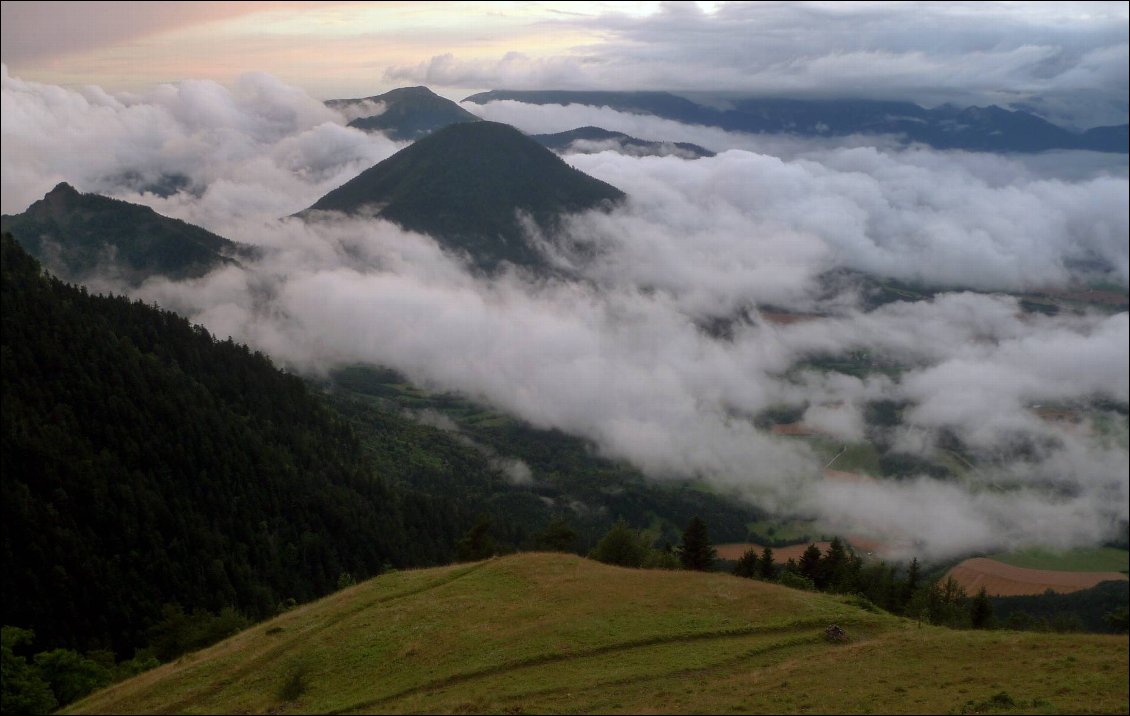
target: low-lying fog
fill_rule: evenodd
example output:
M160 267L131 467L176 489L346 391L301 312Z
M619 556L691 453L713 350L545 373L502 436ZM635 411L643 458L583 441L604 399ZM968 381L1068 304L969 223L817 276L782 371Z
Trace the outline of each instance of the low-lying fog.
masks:
M1100 406L1129 400L1127 312L1027 313L1008 292L1070 287L1080 267L1106 267L1105 280L1125 288L1128 282L1128 158L1071 151L1029 158L940 151L853 138L838 143L742 135L587 107L534 107L506 101L466 109L535 133L593 124L646 139L696 142L720 153L715 158L631 157L608 152L565 157L570 164L629 193L628 202L616 211L573 216L559 236L531 236L580 279L546 279L515 270L491 279L477 277L430 239L377 220L339 219L309 223L285 218L403 146L344 126L346 118L268 75L247 75L231 91L207 80L160 86L142 95L109 95L95 87L76 91L14 79L3 70L2 212L20 212L60 181L144 205L267 250L260 262L190 281L151 280L134 292L268 353L290 369L314 373L357 361L391 366L427 387L464 392L539 425L578 434L657 479L697 476L782 514L819 517L831 529L885 539L896 553L938 557L1023 544L1086 545L1112 538L1129 516L1126 418ZM780 403L798 406L807 425L849 443L865 439L865 405L876 400L907 401L901 422L882 436L901 452L927 456L955 437L980 459L961 479L826 480L821 459L803 443L758 430L751 417ZM931 300L888 304L867 312L852 287L824 280L836 268L954 289ZM867 351L877 362L898 368L859 377L795 365L804 358ZM1078 422L1046 421L1036 406L1089 406ZM188 188L165 198L138 189L170 175L182 177ZM758 305L822 316L790 323L763 320ZM721 338L703 327L721 319L729 328Z

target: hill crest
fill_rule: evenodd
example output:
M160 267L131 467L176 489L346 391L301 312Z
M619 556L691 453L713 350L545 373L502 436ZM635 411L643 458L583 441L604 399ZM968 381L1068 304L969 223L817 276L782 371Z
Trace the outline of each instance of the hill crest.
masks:
M332 109L361 111L365 106L380 107L380 111L352 119L347 126L371 132L376 131L382 132L391 139L398 141L416 140L448 125L467 122L479 122L480 118L464 109L454 102L438 95L425 86L414 86L395 89L380 95L356 99L329 100L325 104Z
M256 256L255 248L229 240L187 222L161 215L149 207L91 193L82 193L66 182L62 182L20 214L0 216L0 227L14 236L26 250L53 272L70 280L84 280L96 275L117 277L136 284L151 276L160 275L175 279L199 277L223 265L238 264L240 258Z
M956 712L1000 693L1051 705L1056 711L1117 711L1125 708L1126 637L1090 635L1056 635L947 630L861 609L856 598L816 594L722 574L619 568L564 554L524 553L474 563L386 574L286 613L201 652L95 694L71 708L71 712L463 712L486 713L555 712L691 713L754 712ZM823 634L830 623L847 631L848 643L828 643ZM1066 691L1059 687L1082 678L1088 686ZM860 673L883 673L882 680L852 678Z

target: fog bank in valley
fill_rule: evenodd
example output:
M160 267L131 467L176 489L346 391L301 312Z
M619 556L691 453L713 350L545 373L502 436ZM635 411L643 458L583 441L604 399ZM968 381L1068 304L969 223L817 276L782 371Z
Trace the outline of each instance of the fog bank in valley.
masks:
M1109 539L1128 515L1126 420L1101 406L1129 400L1127 313L1025 313L1010 292L1069 287L1082 274L1127 286L1128 186L1124 164L1067 152L1058 169L1027 159L848 142L839 145L756 138L582 107L467 106L490 119L507 118L525 131L556 131L594 123L644 138L696 142L721 152L715 158L631 157L608 152L566 156L572 165L627 192L630 199L616 211L572 216L558 234L530 236L575 278L546 278L515 269L486 279L427 238L378 220L329 217L310 222L287 217L399 148L394 142L345 127L346 118L267 75L250 75L231 90L203 81L161 86L141 96L110 96L95 88L76 91L21 81L3 72L3 212L18 213L58 182L136 202L264 249L262 259L187 282L152 279L135 293L260 349L291 369L316 374L356 361L390 366L428 387L463 392L540 426L583 436L609 456L629 461L655 479L699 477L766 508L819 519L837 529L883 538L900 554L942 556L1028 543L1082 545ZM756 428L753 417L772 406L795 405L809 425L849 443L865 437L867 406L876 400L905 404L901 422L881 436L901 452L925 456L955 437L981 460L960 482L925 477L851 482L826 480L822 461L804 444ZM867 309L854 284L829 280L844 269L951 289L928 300ZM818 370L805 360L865 350L893 369L858 376ZM1095 405L1081 424L1062 424L1039 417L1039 405ZM810 314L809 320L777 324L761 315L768 306ZM175 174L183 189L164 197L146 189ZM538 480L527 468L515 481Z

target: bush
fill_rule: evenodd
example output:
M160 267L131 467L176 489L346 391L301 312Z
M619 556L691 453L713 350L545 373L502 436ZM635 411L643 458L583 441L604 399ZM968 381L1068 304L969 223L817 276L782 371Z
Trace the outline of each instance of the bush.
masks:
M34 638L34 631L10 626L2 626L2 661L0 665L3 677L0 681L0 693L3 713L16 714L46 714L54 710L59 705L49 685L41 676L38 668L28 663L25 657L14 654L14 650L24 644L29 644Z
M619 566L640 568L644 566L651 550L649 542L636 530L631 528L622 520L618 520L590 553L589 557L598 561Z
M288 676L278 691L278 696L281 701L292 702L296 700L304 694L308 688L305 667L301 666L296 666L291 668Z
M778 579L778 583L784 586L796 589L800 589L810 591L815 591L816 587L813 580L797 573L788 571L783 571Z

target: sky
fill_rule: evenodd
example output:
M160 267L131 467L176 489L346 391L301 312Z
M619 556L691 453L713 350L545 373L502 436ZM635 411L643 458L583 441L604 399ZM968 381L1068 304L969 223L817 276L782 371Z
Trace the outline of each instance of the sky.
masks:
M96 85L109 91L134 90L184 79L210 79L229 85L245 71L265 71L319 99L368 96L409 84L425 84L453 99L486 89L649 89L807 97L852 96L905 99L922 103L999 104L1036 109L1058 123L1079 127L1127 122L1128 3L864 3L454 2L436 3L376 2L2 2L2 60L16 77L64 86Z
M1016 292L1071 288L1098 265L1107 284L1130 286L1130 184L1126 156L1071 151L1012 156L933 149L868 138L809 139L739 134L602 108L498 102L462 105L472 113L534 133L596 125L646 139L694 142L719 153L710 159L626 156L612 151L565 155L570 165L627 192L623 206L571 216L552 234L531 227L528 239L584 280L574 281L511 270L487 280L434 241L380 220L329 216L307 221L291 216L406 145L352 128L321 100L423 83L448 94L503 86L789 92L801 96L849 91L900 98L1013 97L1083 120L1126 116L1126 4L869 4L613 5L340 3L61 4L4 3L0 167L0 211L19 213L60 183L134 202L263 249L261 258L180 283L157 278L131 289L104 275L97 290L129 291L265 352L287 369L314 376L354 362L390 366L426 388L463 393L541 427L580 435L609 457L627 461L654 479L696 478L781 515L816 517L831 531L882 539L895 557L950 557L1025 545L1090 546L1118 536L1130 516L1126 417L1110 407L1130 401L1130 325L1126 314L1084 309L1049 316L1024 312ZM979 465L952 481L917 474L902 480L836 482L807 444L760 431L751 417L781 404L801 410L804 422L845 443L879 439L900 454L935 459L956 437ZM848 271L951 288L931 300L867 309L857 288L827 278ZM898 370L855 376L806 368L805 360L862 351ZM876 399L906 404L901 425L876 434L863 417ZM820 316L782 326L761 318L766 305ZM1039 406L1080 408L1078 422L1045 421ZM144 186L174 176L187 188L169 197L148 193ZM729 337L711 336L702 325L737 316ZM523 483L540 476L513 465Z

